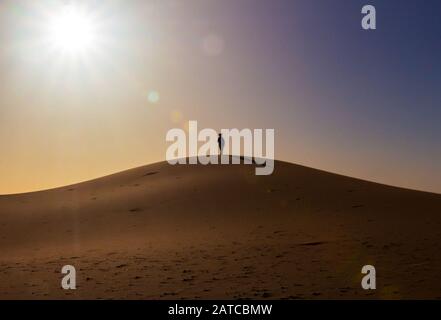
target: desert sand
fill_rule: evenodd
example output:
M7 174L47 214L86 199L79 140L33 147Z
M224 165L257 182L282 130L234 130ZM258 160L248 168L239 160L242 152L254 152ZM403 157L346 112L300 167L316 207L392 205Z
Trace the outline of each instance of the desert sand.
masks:
M255 176L253 165L171 165L164 162L137 168L83 183L45 191L16 195L0 196L0 299L330 299L378 299L441 298L441 195L402 189L359 180L284 162L276 162L273 176ZM377 274L377 290L366 291L361 288L361 267L368 264L375 265ZM77 290L61 289L61 267L67 264L75 266L77 273Z

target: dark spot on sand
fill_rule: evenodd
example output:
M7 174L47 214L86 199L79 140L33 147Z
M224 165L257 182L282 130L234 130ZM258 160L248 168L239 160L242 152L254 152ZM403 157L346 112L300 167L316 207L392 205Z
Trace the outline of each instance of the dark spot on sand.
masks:
M316 242L308 242L298 244L301 246L315 246L325 244L327 243L322 241L318 241Z
M153 172L148 172L142 176L149 176L154 175L160 172L156 171L151 171Z

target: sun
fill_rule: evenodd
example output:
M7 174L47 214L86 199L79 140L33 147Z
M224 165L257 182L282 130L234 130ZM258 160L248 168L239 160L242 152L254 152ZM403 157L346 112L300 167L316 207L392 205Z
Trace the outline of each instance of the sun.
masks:
M97 40L97 34L96 25L92 15L83 8L70 5L62 8L58 13L49 18L48 28L49 40L52 46L58 51L69 54L75 54L88 51L93 48Z

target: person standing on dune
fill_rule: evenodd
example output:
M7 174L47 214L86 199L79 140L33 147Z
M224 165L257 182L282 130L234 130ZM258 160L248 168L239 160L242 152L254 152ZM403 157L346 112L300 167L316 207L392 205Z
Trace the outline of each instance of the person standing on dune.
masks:
M217 140L218 142L220 153L221 156L223 154L223 150L225 142L223 138L221 133L219 133L218 136L218 140Z

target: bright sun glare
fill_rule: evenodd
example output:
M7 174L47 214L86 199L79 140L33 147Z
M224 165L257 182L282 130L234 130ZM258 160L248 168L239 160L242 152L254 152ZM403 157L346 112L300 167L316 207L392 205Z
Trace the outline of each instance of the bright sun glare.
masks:
M81 8L73 6L66 6L49 20L49 38L51 43L56 49L69 54L84 52L92 48L96 41L96 28L92 16L85 10Z

